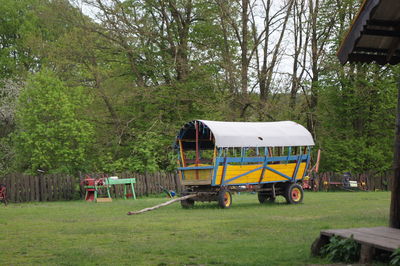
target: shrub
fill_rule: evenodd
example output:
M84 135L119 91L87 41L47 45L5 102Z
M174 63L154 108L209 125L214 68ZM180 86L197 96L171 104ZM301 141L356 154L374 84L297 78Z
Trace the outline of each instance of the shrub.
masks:
M390 265L400 265L400 248L399 248L395 250L390 257L391 258L390 263Z
M350 263L358 260L360 252L360 245L354 240L352 235L349 239L344 239L337 236L330 237L330 243L323 248L321 252L322 255L327 257L330 261L335 262L341 262Z

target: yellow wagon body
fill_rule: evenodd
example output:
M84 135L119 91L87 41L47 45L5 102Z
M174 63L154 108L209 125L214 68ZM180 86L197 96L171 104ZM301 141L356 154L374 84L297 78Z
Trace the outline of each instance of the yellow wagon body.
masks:
M240 175L250 172L250 173L232 181L227 183L226 185L234 185L253 184L258 183L261 175L262 169L251 172L254 169L262 167L261 163L254 165L232 165L228 166L226 172L225 179L230 179ZM185 172L185 178L182 183L185 185L211 185L212 183L213 172L212 169L205 169L201 170L189 170ZM296 165L295 163L290 163L288 164L279 164L271 165L270 167L288 176L289 176L294 172ZM286 178L269 170L265 170L265 175L263 181L266 182L285 182L288 180ZM296 180L301 180L305 173L306 167L306 163L301 163L298 171L296 175ZM219 166L217 172L216 185L221 185L221 182L223 174L223 166ZM198 171L198 178L196 172L196 171Z

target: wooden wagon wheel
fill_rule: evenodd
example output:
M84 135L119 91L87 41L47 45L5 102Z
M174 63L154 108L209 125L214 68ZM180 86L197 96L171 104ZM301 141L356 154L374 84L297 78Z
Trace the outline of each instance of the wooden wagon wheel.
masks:
M193 207L195 203L194 199L190 198L188 199L182 200L180 201L181 203L182 208L189 209L187 208L191 208ZM185 196L190 195L189 191L185 190L187 191L182 192L182 196Z
M264 191L258 191L258 197L259 203L263 204L264 203L267 201L267 193Z
M229 208L232 204L232 196L228 189L221 189L218 194L218 205L222 208Z
M275 200L276 198L271 195L272 194L264 191L258 191L258 197L259 203L263 204L267 202L271 202L271 203L275 202Z
M259 191L257 192L258 196L258 199L260 204L263 204L267 202L271 202L271 203L275 202L275 198L276 199L272 193L273 192L263 191ZM261 188L264 189L269 187L266 185L262 185Z
M294 182L286 187L284 196L288 204L298 204L302 202L304 197L304 193L302 187Z

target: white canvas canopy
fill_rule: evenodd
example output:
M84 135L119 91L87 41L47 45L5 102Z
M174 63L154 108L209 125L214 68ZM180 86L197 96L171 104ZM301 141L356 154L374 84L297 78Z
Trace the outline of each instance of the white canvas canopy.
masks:
M310 132L300 124L291 121L269 122L224 122L218 121L198 120L206 125L211 131L215 138L215 143L217 147L276 147L299 146L313 146L314 142Z

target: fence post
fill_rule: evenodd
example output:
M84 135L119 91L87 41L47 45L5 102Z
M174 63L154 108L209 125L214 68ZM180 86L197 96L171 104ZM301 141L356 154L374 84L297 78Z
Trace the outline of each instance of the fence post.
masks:
M147 171L144 175L145 187L145 195L148 196L149 194L148 180L148 176Z
M176 191L180 194L182 191L182 186L180 182L180 178L176 171L173 174L175 183Z

